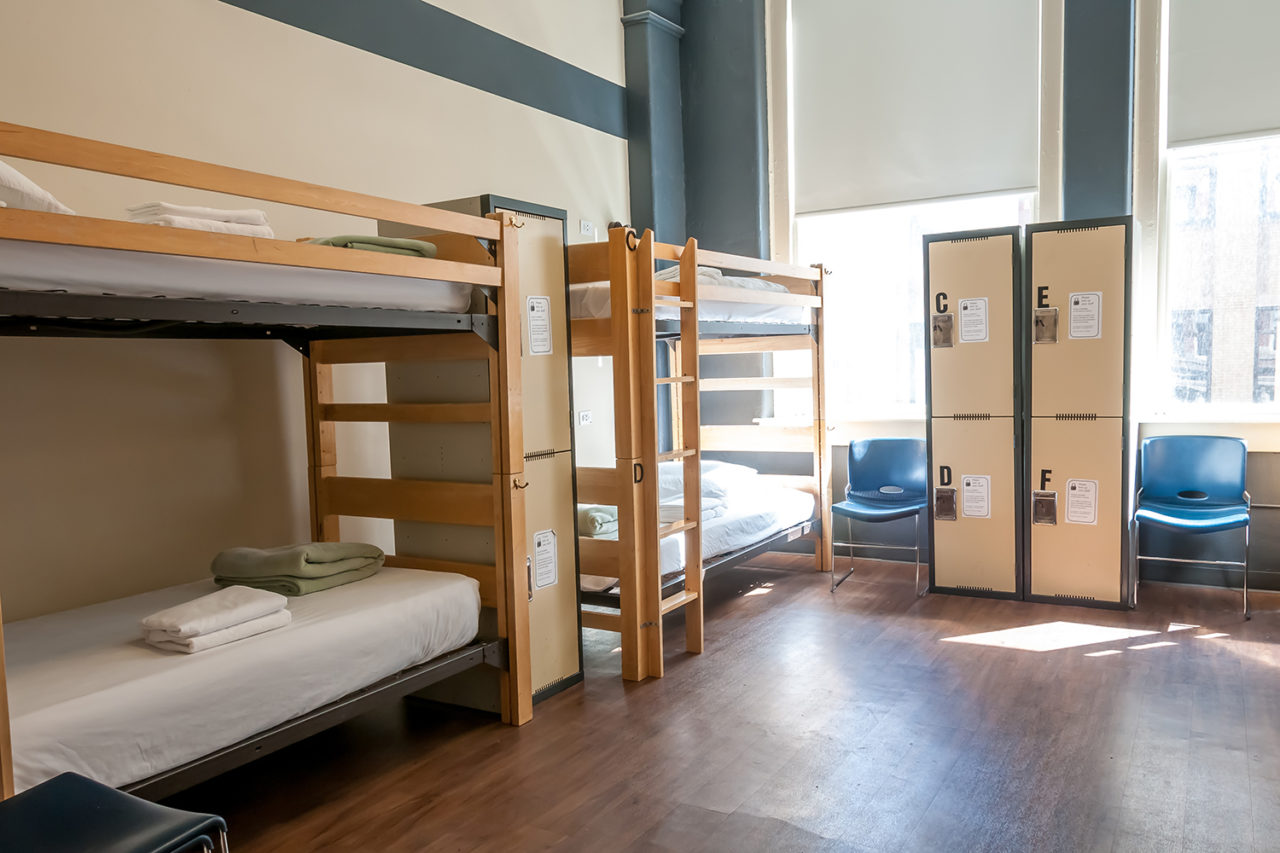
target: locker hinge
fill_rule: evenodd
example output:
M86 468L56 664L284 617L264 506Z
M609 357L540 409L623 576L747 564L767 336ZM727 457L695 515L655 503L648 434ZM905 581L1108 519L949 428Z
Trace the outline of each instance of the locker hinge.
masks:
M952 420L969 421L989 421L993 417L988 413L957 413L952 416Z
M1054 419L1058 421L1096 421L1099 416L1095 413L1058 413L1054 415Z
M554 457L558 451L551 449L546 450L540 450L531 452L524 455L524 461L535 461Z

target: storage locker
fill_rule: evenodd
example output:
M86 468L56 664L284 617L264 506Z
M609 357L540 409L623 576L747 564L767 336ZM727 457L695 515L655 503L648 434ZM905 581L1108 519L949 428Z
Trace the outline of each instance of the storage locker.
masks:
M1029 467L1031 510L1030 539L1031 595L1072 599L1082 602L1120 603L1122 594L1121 570L1127 549L1124 478L1125 437L1122 418L1099 418L1095 420L1033 418L1031 433L1031 463Z
M1021 485L1017 472L1016 418L981 419L933 418L930 423L931 475L931 586L952 591L1015 594L1018 590L1019 566L1019 497Z
M929 328L926 342L929 349L929 403L932 417L980 413L995 416L1015 416L1015 378L1018 346L1015 336L1015 309L1018 262L1018 236L1015 228L976 236L939 235L927 237L926 278L928 284Z
M474 215L508 211L518 221L518 271L521 295L523 423L525 500L530 582L531 679L536 702L582 680L576 516L576 477L574 468L566 250L566 211L489 195L438 203L433 206ZM392 427L390 438L393 468L410 469L427 464L454 468L471 466L464 473L478 475L492 454L483 446L488 427L478 437L473 426L453 425L459 432L454 458L430 462L416 458L413 429ZM487 382L474 375L484 364L461 363L453 367L400 367L388 373L388 397L424 401L439 382L454 385L454 400L461 388L487 388ZM482 543L461 543L466 531L427 530L398 523L396 530L397 550L455 559L476 559L439 553L457 548L462 553L482 554ZM385 236L415 236L400 224L381 222L378 232ZM450 369L458 375L441 375Z
M1101 417L1124 417L1130 230L1129 222L1110 220L1111 224L1096 225L1065 223L1027 228L1028 297L1030 318L1031 417L1050 417L1060 414L1092 414Z
M944 591L1016 597L1021 592L1020 476L1021 394L1021 231L1017 227L925 236L926 406L928 415L931 479L930 566L931 588Z

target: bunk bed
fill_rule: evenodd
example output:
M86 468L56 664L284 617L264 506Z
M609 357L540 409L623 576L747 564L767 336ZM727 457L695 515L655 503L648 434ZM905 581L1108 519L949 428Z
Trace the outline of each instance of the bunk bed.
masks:
M289 601L296 618L290 626L192 656L159 652L137 642L138 615L213 590L211 579L10 624L0 635L0 795L15 793L15 766L23 788L64 769L77 769L144 796L161 797L341 722L379 703L426 691L497 711L505 722L519 725L531 718L524 512L519 301L515 225L508 215L479 218L0 122L0 155L418 227L439 249L435 259L0 207L0 335L279 339L303 355L312 537L317 541L338 541L340 516L366 517L491 529L494 546L491 561L469 562L392 554L375 577ZM480 424L491 435L493 473L473 482L339 477L336 423ZM488 402L444 402L383 404L345 403L333 397L334 365L465 362L488 374Z
M614 227L605 242L569 247L573 355L612 357L616 467L577 467L579 503L617 507L617 534L579 537L584 626L620 633L623 678L633 680L663 676L662 616L684 609L687 651L700 654L704 643L703 577L744 563L799 538L814 540L815 569L830 572L830 549L821 532L830 528L829 465L823 410L822 270L703 250L693 238L682 246L657 242L652 233ZM703 451L812 454L811 476L756 474L748 500L728 507L723 518L703 518ZM810 390L812 418L802 423L778 423L760 418L749 424L704 426L700 422L700 395L728 391L766 391L784 388ZM699 358L798 351L810 354L808 377L747 376L701 379ZM684 518L662 519L662 478L669 473L679 478ZM661 448L659 423L670 416L672 446ZM671 388L670 415L659 410L659 388ZM659 372L657 347L668 347L671 369Z

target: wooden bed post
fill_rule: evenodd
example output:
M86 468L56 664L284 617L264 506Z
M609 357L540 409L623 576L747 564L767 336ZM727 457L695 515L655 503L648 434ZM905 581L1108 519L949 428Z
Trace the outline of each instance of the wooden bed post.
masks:
M502 275L502 285L496 289L495 312L498 324L497 383L491 386L495 418L490 427L501 431L500 453L495 458L494 486L500 490L500 499L495 501L500 526L495 529L501 540L495 543L497 563L506 581L501 632L508 640L508 671L503 683L503 720L519 726L532 718L532 698L529 639L529 585L525 520L524 490L528 485L524 478L523 407L521 373L522 343L521 302L518 273L518 232L510 213L495 213L488 217L499 221L501 228L496 260Z
M678 430L673 429L673 435L680 435L680 447L687 455L683 457L684 515L687 524L692 524L685 531L685 588L686 652L702 654L704 642L704 603L703 599L700 422L700 361L698 303L697 241L690 237L680 258L680 336L674 376L688 377L690 381L680 381L679 401L673 400L673 408L677 415Z
M662 626L660 607L661 583L659 521L658 511L659 495L657 423L657 393L658 381L656 363L657 336L654 313L654 236L652 230L646 229L634 254L636 298L630 317L638 339L637 362L633 367L638 374L638 393L640 425L640 461L643 467L640 488L640 502L643 536L638 569L639 581L637 588L641 643L647 654L646 676L662 677L664 670Z
M324 482L326 478L336 476L337 452L335 424L323 417L322 407L334 402L332 365L307 357L303 359L308 453L308 482L310 498L311 536L313 541L340 541L339 516L324 513Z
M10 714L8 698L4 651L3 615L0 611L0 800L13 796L15 792L13 769L12 741L10 723Z
M812 375L814 428L815 432L814 466L821 533L815 542L815 569L820 572L831 572L833 568L832 496L831 448L825 408L825 351L824 307L815 310L815 332L812 351L813 355ZM814 265L819 277L813 282L816 297L823 298L824 271L821 265Z

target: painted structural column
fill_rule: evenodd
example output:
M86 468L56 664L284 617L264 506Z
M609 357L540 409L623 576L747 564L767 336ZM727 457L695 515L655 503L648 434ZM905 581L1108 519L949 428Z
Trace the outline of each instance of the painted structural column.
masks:
M629 171L632 225L638 229L652 228L659 241L683 244L686 236L684 142L682 119L680 45L682 36L680 0L624 0L622 21L624 32Z
M1063 26L1062 139L1062 216L1069 220L1126 215L1132 212L1132 182L1134 11L1133 0L1065 0Z
M685 34L681 48L681 79L685 112L684 119L685 205L689 232L706 248L762 258L769 258L769 163L765 0L686 0L683 9Z

